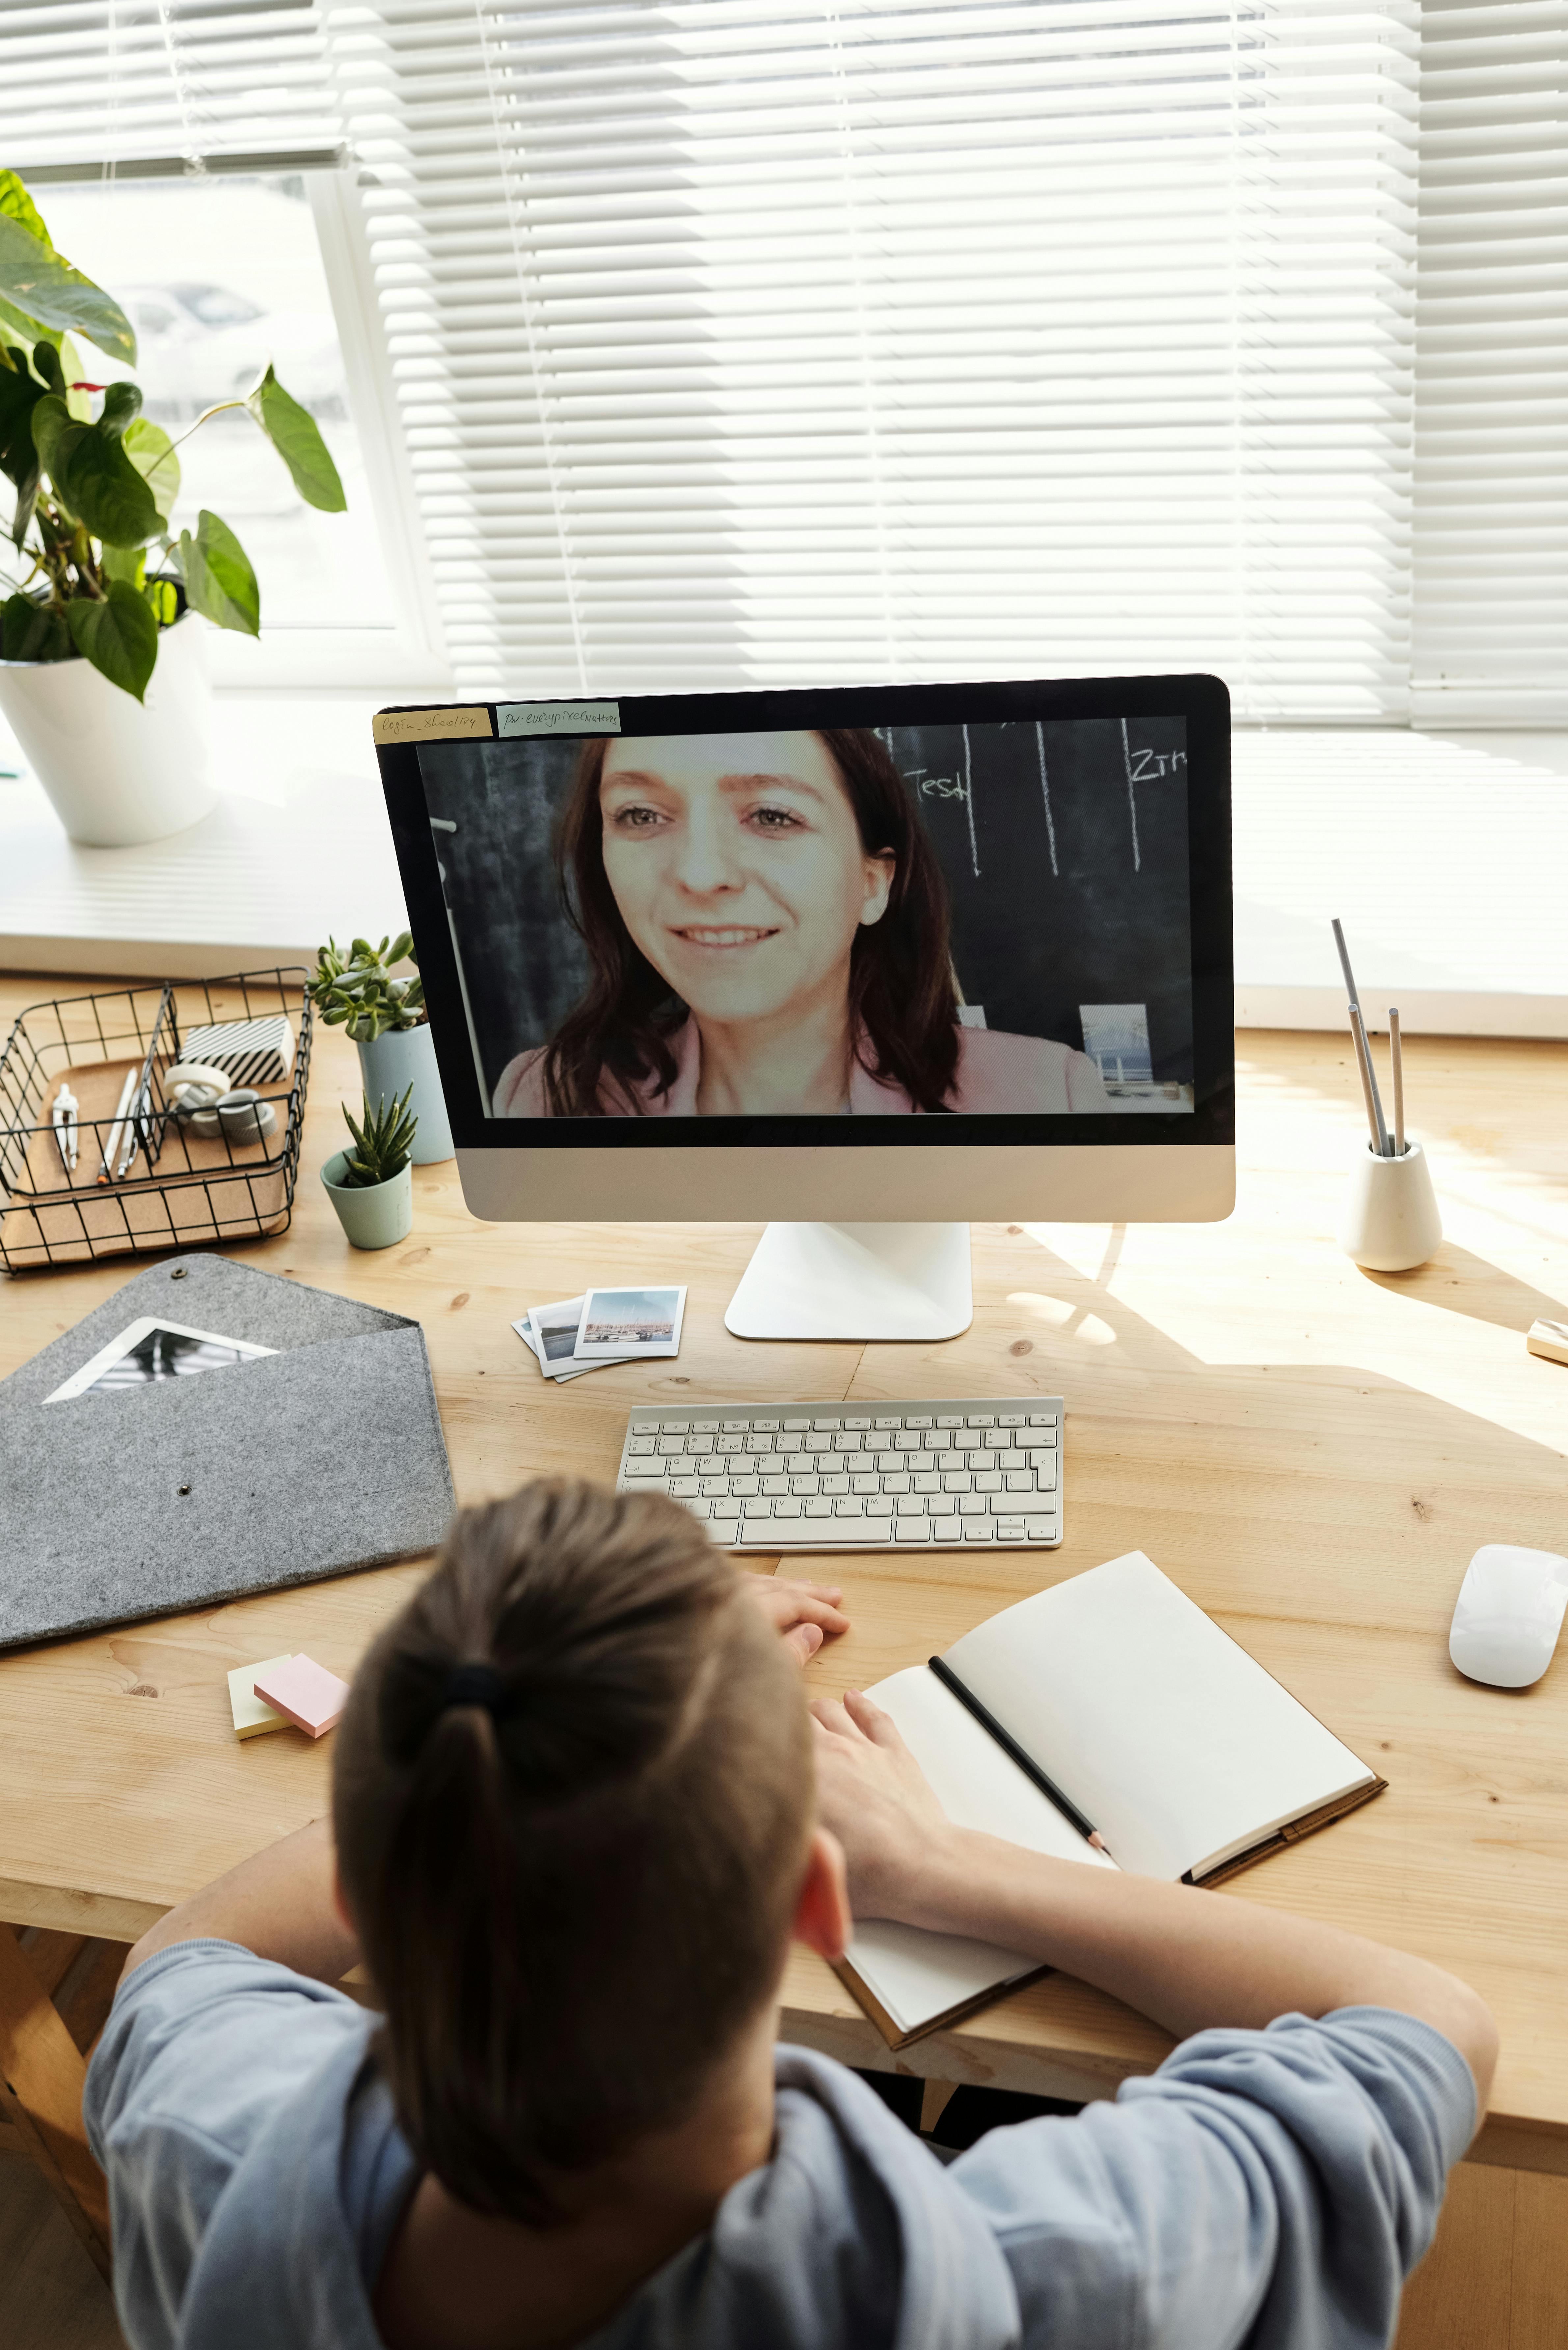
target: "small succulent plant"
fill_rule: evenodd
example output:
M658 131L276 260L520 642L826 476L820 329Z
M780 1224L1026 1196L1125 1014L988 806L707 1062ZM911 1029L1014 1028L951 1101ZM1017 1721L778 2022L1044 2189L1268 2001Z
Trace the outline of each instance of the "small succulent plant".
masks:
M362 1120L357 1123L346 1104L342 1110L354 1142L340 1180L342 1188L369 1188L395 1179L409 1165L418 1121L409 1109L413 1088L411 1085L389 1105L383 1097L373 1112L367 1096L362 1097Z
M362 938L355 938L347 951L338 949L333 937L318 951L317 972L308 984L309 996L327 1024L346 1024L348 1035L357 1043L373 1041L388 1031L404 1031L423 1024L427 1020L421 980L393 980L390 969L406 959L418 966L410 933L404 931L393 939L384 936L378 948Z

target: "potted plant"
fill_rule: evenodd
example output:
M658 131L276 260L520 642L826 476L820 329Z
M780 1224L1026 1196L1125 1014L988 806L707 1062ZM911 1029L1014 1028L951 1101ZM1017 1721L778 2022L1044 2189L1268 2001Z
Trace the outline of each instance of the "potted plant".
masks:
M384 936L378 948L358 936L347 951L337 949L334 937L319 950L317 973L308 984L310 998L327 1024L343 1025L358 1048L364 1094L369 1102L385 1102L405 1087L412 1094L422 1145L412 1153L416 1164L452 1158L453 1146L411 935L405 931L394 939ZM414 966L416 977L400 980L391 973L405 960Z
M363 1249L380 1249L406 1237L412 1222L411 1152L417 1120L410 1112L410 1094L388 1103L382 1101L373 1111L368 1097L362 1101L362 1122L357 1123L345 1104L342 1112L353 1139L351 1149L336 1152L322 1169L322 1180L351 1245Z
M142 393L134 381L87 382L69 332L76 329L112 360L135 365L136 338L119 305L58 255L19 177L0 170L0 469L16 489L11 565L0 567L0 704L71 837L87 845L119 846L160 837L194 822L213 806L202 622L257 636L261 593L238 538L218 515L202 509L195 531L170 525L181 478L176 442L141 413ZM270 364L249 393L206 410L190 432L223 410L244 409L278 452L303 499L325 512L345 509L342 484L313 418L278 384Z

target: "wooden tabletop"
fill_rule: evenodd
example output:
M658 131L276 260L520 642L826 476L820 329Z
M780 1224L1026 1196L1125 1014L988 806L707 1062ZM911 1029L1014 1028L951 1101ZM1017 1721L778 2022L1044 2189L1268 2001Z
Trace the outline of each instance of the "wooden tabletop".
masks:
M480 1225L464 1210L454 1163L416 1170L413 1233L378 1254L350 1250L318 1182L358 1074L340 1031L318 1031L293 1228L235 1253L253 1264L414 1315L424 1324L460 1500L477 1502L545 1471L612 1477L628 1407L641 1403L1059 1392L1066 1398L1064 1544L1057 1553L842 1557L817 1570L843 1583L854 1629L812 1664L812 1686L833 1694L923 1659L1006 1604L1127 1550L1140 1547L1391 1783L1381 1799L1213 1894L1323 1916L1432 1958L1472 1981L1498 2014L1504 2047L1482 2158L1568 2172L1568 1658L1527 1692L1482 1690L1452 1670L1445 1636L1466 1563L1486 1540L1568 1548L1568 1370L1528 1356L1522 1334L1536 1315L1568 1313L1568 1045L1410 1038L1406 1048L1411 1131L1428 1147L1449 1237L1429 1266L1402 1277L1361 1274L1334 1246L1339 1197L1364 1134L1355 1066L1341 1038L1244 1032L1240 1038L1240 1200L1235 1218L1216 1227L976 1227L974 1326L943 1346L749 1345L728 1336L721 1315L757 1232L753 1226ZM330 1753L289 1732L237 1742L223 1679L229 1667L299 1648L345 1675L424 1570L410 1564L0 1658L0 1918L126 1939L240 1857L326 1809ZM900 2072L1087 2096L1158 2061L1167 2043L1146 2021L1078 1983L1053 1977L899 2055ZM509 1325L529 1305L575 1294L588 1282L686 1281L690 1290L681 1355L548 1387ZM0 1374L16 1367L141 1268L130 1258L0 1282ZM896 2064L827 1969L797 1950L787 1973L783 2030L859 2064ZM0 981L0 1024L47 991L26 978Z

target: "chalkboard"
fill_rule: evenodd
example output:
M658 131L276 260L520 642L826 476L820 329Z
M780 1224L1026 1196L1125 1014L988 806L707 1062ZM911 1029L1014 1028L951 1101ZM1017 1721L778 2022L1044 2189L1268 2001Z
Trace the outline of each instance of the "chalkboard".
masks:
M1145 1005L1154 1080L1189 1083L1193 1078L1185 720L1173 718L898 726L879 730L917 801L950 888L955 968L965 1002L988 1027L1082 1045L1081 1004ZM529 739L511 742L453 741L421 746L421 767L487 1096L516 1053L545 1042L584 989L587 958L561 910L550 853L554 826L576 769L576 742Z

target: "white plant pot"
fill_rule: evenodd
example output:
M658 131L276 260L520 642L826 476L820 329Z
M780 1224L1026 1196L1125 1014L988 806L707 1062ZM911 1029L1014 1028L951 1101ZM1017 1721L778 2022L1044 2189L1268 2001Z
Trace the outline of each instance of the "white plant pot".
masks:
M0 662L0 707L71 839L85 846L121 847L154 840L186 828L212 811L218 800L210 780L212 752L204 621L189 612L160 634L157 662L142 704L105 678L83 657L46 663Z
M419 1122L410 1156L414 1163L424 1164L452 1159L454 1149L429 1022L407 1030L387 1032L376 1039L358 1044L364 1093L373 1114L384 1099L389 1105L412 1085L411 1111Z
M1378 1157L1369 1142L1352 1171L1338 1232L1340 1247L1363 1268L1385 1273L1410 1270L1428 1261L1441 1243L1442 1228L1428 1165L1419 1143L1408 1143L1403 1159Z

